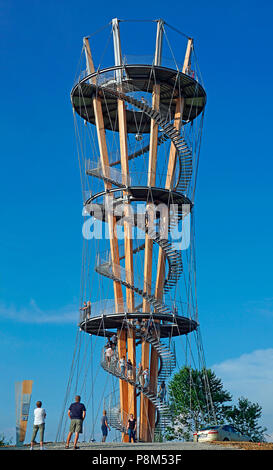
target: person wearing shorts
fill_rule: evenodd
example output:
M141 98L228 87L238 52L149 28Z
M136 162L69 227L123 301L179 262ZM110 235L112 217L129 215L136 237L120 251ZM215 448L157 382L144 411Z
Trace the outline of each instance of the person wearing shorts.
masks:
M67 435L66 447L68 450L69 446L70 440L73 433L75 433L74 444L74 449L78 449L77 443L79 438L79 434L82 433L83 421L85 419L86 413L86 409L84 404L80 402L81 398L78 394L75 398L75 402L71 404L68 411L68 415L71 420L70 425L68 436Z
M110 432L110 426L109 428L108 422L106 410L103 410L103 415L101 419L101 424L102 438L102 442L105 442L108 432L108 428Z
M39 430L40 438L40 450L44 450L44 446L43 443L44 439L45 421L46 413L44 408L42 408L42 404L41 400L36 402L36 407L34 410L34 420L33 431L31 439L30 450L33 450L33 448L36 436Z

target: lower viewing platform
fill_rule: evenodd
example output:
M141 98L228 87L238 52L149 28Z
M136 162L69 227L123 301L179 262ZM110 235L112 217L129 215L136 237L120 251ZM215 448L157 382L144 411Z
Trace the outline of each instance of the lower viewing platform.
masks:
M79 324L80 329L87 333L98 336L106 337L110 337L118 330L133 327L136 333L136 338L141 338L148 327L149 321L152 321L153 325L158 329L158 335L162 338L184 335L196 330L198 326L198 322L183 316L177 315L150 313L144 313L138 312L132 313L125 312L121 313L103 313L98 315L82 318Z

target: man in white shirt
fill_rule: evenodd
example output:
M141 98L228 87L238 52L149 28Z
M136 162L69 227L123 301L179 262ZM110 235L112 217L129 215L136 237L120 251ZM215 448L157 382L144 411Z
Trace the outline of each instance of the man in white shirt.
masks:
M43 442L44 438L45 421L46 413L44 408L42 408L42 402L37 400L36 407L34 410L34 419L33 432L31 440L30 450L34 450L33 449L34 442L38 431L39 429L40 435L40 450L44 450Z

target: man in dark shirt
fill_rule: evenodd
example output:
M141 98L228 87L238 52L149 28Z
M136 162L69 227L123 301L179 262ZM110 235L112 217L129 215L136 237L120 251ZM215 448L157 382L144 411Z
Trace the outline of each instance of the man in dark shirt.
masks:
M82 425L84 418L85 420L86 413L86 409L83 403L80 402L81 398L78 394L75 398L75 402L71 404L68 411L68 415L71 420L69 432L67 438L66 444L66 448L69 448L69 443L72 435L75 431L74 445L74 449L78 449L77 443L79 438L79 434L82 433Z

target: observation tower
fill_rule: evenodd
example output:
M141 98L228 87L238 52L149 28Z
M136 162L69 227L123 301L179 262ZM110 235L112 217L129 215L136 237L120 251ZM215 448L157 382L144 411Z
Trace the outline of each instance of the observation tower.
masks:
M192 38L176 30L160 19L144 24L150 28L153 52L151 57L139 56L138 44L145 48L140 21L135 23L129 38L123 31L126 22L115 18L109 24L109 36L107 45L100 43L101 53L107 48L108 67L93 58L99 53L93 46L93 36L83 38L83 54L85 69L77 79L70 95L74 114L81 174L84 223L83 228L84 242L81 292L81 317L79 323L81 331L106 340L102 345L101 364L106 373L116 378L117 388L104 402L110 426L120 431L122 440L127 441L126 427L130 413L137 419L137 439L151 443L158 435L163 436L171 417L168 396L159 392L160 385L165 384L166 389L177 363L175 339L182 336L187 337L198 330L199 325L197 312L195 272L194 221L194 201L199 154L206 97L198 67ZM134 43L138 53L133 57L126 54L126 48ZM112 354L106 355L106 343L115 336L111 344ZM174 48L182 55L180 63ZM121 358L125 358L125 369L120 363ZM172 34L176 38L172 44L170 38ZM164 51L171 59L165 58Z

